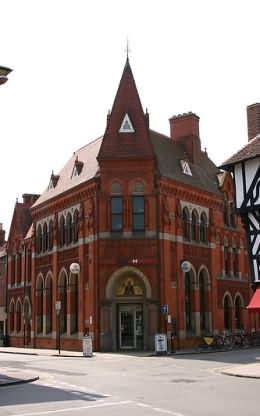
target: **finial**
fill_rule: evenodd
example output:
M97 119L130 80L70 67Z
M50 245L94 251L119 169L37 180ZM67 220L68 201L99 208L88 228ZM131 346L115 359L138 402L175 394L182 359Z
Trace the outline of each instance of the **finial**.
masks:
M129 54L131 51L129 47L129 40L127 36L126 43L126 47L125 51L127 55L127 61L129 57Z

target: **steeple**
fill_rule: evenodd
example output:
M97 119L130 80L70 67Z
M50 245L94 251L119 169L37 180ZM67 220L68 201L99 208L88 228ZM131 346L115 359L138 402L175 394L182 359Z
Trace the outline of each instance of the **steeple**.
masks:
M141 103L127 54L126 61L123 72L111 111L107 118L107 124L101 147L98 156L98 160L141 159L153 158L153 153L149 137L149 115L144 113L142 107Z

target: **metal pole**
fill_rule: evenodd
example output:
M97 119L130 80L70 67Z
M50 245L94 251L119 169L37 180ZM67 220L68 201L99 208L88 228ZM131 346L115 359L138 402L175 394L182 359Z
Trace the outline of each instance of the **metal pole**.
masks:
M58 317L58 344L59 356L60 354L60 325L61 327L60 323L61 324L60 320L61 322L60 317L60 312L59 310Z

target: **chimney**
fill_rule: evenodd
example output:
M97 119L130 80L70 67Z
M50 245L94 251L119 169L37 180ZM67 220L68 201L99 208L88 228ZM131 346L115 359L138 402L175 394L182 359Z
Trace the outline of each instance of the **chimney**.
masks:
M192 163L199 163L201 156L201 144L199 134L199 118L195 113L189 112L175 116L174 116L169 119L170 125L170 135L172 140L183 143L185 147L185 151Z
M247 108L247 114L248 134L248 141L249 141L254 138L258 135L260 134L260 103L254 103L256 104L249 105Z
M30 208L36 201L38 199L39 195L35 194L24 194L22 195L23 199L23 203L26 207Z
M0 223L0 246L4 244L5 242L5 230L3 230L3 225L4 224Z

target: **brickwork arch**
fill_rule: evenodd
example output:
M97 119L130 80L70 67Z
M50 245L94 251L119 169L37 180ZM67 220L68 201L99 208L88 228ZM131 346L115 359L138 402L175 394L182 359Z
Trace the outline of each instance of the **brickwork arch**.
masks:
M140 278L144 285L147 298L151 298L151 287L150 283L148 279L138 268L131 266L125 266L116 270L110 277L106 286L106 299L113 299L114 295L114 291L117 280L123 275L129 273L130 273Z

